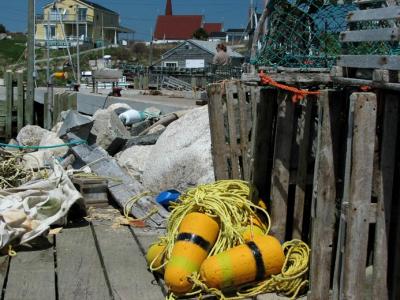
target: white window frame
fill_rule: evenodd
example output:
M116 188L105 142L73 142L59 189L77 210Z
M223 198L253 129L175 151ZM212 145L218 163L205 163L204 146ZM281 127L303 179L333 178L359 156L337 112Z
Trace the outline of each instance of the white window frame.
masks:
M163 63L163 67L173 67L178 68L179 64L179 62L177 61L164 61ZM166 64L173 64L176 66L169 66Z

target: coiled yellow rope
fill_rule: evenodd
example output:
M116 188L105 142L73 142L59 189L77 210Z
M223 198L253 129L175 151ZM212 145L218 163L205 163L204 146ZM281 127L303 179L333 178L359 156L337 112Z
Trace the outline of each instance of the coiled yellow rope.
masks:
M265 215L266 225L262 224L264 233L268 234L270 227L270 218L266 210L254 204L249 200L250 188L249 183L239 180L224 180L209 184L205 184L189 190L181 195L177 203L172 204L173 208L167 226L167 236L159 239L156 243L166 246L165 250L156 257L150 265L150 271L156 271L164 268L170 258L180 224L185 216L192 212L201 212L219 220L220 232L214 247L210 251L209 256L217 254L244 243L242 234L249 225L252 231L253 218L260 218L256 212L260 212ZM248 298L260 294L274 292L289 296L294 300L308 284L307 276L310 248L301 240L294 240L283 244L283 248L286 255L286 259L280 274L272 276L261 282L253 284L251 288L240 289L234 297L226 297L222 291L213 288L209 288L202 282L198 273L194 273L189 279L194 283L194 291L184 296L192 296L204 294L211 294L216 296L220 299L232 300ZM164 263L156 269L153 265L161 255ZM167 298L169 300L176 299L175 295L171 293Z

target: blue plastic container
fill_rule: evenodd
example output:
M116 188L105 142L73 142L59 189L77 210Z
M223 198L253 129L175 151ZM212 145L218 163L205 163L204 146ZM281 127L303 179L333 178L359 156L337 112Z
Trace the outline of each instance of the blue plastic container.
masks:
M170 202L176 202L181 194L179 191L173 190L168 190L160 193L156 198L157 203L161 204L163 206L168 209Z

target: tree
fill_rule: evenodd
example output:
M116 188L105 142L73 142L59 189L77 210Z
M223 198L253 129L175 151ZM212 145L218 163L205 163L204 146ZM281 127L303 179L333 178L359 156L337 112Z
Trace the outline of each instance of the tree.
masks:
M7 33L6 27L2 24L0 24L0 33Z
M199 40L207 40L208 38L208 33L202 28L200 28L196 30L193 34L193 38Z

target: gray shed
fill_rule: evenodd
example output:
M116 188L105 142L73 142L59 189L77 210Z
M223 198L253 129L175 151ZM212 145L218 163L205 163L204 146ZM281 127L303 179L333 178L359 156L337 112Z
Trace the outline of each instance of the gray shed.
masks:
M176 47L168 51L162 55L160 60L153 65L166 67L189 68L202 68L207 67L212 64L213 57L217 53L216 48L218 41L207 41L195 40L191 39L186 41L182 43ZM242 64L245 58L239 53L233 50L228 46L228 53L231 57L233 66L238 66Z

